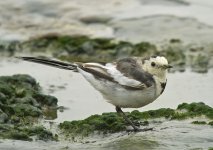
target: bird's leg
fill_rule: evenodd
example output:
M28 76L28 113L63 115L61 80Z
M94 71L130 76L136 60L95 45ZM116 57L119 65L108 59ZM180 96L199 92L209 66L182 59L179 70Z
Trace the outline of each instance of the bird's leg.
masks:
M133 128L135 132L138 131L139 131L141 130L132 123L132 122L125 114L121 109L120 107L116 106L116 109L117 113L118 113L130 124Z

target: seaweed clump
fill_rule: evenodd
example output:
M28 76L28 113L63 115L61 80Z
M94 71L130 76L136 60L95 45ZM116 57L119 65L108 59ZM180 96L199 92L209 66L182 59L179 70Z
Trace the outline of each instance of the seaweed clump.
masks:
M176 108L179 110L187 110L186 115L186 117L194 117L203 115L209 118L209 119L213 119L213 108L207 105L202 102L198 102L200 103L193 103L189 104L185 103L181 104Z
M86 62L90 61L105 62L114 60L118 58L132 56L149 56L156 53L157 50L155 45L148 42L142 42L135 44L125 41L117 41L113 39L103 38L97 38L93 39L85 36L62 36L53 34L49 34L26 41L20 44L23 49L28 50L32 52L50 52L54 55L53 56L63 60L78 61Z
M52 139L53 137L49 131L44 128L40 127L34 127L34 124L38 122L38 119L43 117L43 110L47 108L56 109L57 103L57 98L49 95L45 95L41 92L41 88L34 78L28 75L23 75L17 74L19 75L7 76L1 76L0 79L0 133L0 138L18 139L23 140L31 140L30 136L36 135L39 139L45 140L43 139ZM42 138L42 134L43 136L45 138Z
M208 124L204 121L193 121L192 124L203 125Z
M127 57L135 56L140 57L145 57L153 55L162 55L166 57L171 64L171 65L176 66L170 71L178 71L182 72L185 71L186 67L190 67L192 71L202 73L206 73L210 67L212 69L212 60L213 58L211 54L212 52L212 45L211 43L200 46L195 44L185 44L179 39L171 39L167 41L160 44L155 44L150 42L144 41L137 43L133 43L126 41L119 41L115 39L107 38L92 38L85 36L74 36L55 34L47 34L41 36L35 37L23 42L18 41L14 42L0 43L0 53L5 54L3 53L10 52L7 55L11 56L16 54L16 52L28 52L35 53L39 52L46 53L50 54L59 59L69 61L76 61L87 62L91 61L100 62L107 62L112 61L116 59Z
M53 135L53 133L47 130L45 127L41 126L23 126L25 127L18 125L20 126L17 126L9 124L0 124L0 137L4 139L25 140L23 141L33 141L33 137L36 140L41 140L45 141L52 140L58 140L57 137L58 139L57 135Z
M150 42L142 41L138 43L133 43L126 41L119 41L114 39L104 38L91 38L84 36L72 36L52 34L49 34L34 38L19 44L22 49L27 50L31 52L49 52L55 57L63 60L72 61L76 61L89 62L87 61L105 62L112 61L119 58L134 56L142 56L144 57L154 55L161 55L165 56L172 65L175 66L175 70L172 71L184 71L187 66L192 68L192 71L203 73L207 72L210 67L211 67L210 63L212 58L209 54L212 50L211 46L205 46L201 48L190 44L186 45L179 39L172 39L169 41L160 45L156 45Z
M101 115L93 115L83 120L75 121L66 121L60 124L59 127L67 136L70 135L74 136L77 135L87 136L91 133L95 131L98 131L106 134L107 133L113 133L125 130L126 128L126 126L124 121L122 117L116 115L118 114L115 113L104 113Z
M101 115L94 115L83 120L73 121L66 121L60 124L59 127L62 131L64 133L68 136L72 136L73 137L76 135L88 136L88 135L93 133L96 131L99 133L113 133L122 131L126 131L126 126L128 125L117 113L111 112L109 113L104 113ZM189 104L185 103L179 105L176 109L164 108L142 112L135 110L129 113L126 113L129 118L134 122L139 124L140 125L148 125L150 119L160 118L164 118L170 120L182 120L184 119L198 117L203 115L210 119L210 121L207 125L212 125L212 121L211 121L213 118L212 113L213 115L213 108L201 102L199 103L193 103ZM195 124L204 124L202 121L195 121L197 122L192 122ZM181 111L181 110L185 110L186 111Z

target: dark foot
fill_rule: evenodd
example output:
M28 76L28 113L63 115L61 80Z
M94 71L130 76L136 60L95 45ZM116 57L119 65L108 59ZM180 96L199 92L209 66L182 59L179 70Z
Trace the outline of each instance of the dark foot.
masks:
M125 121L133 127L135 131L139 130L139 128L134 124L132 122L125 114L121 109L120 107L116 106L116 109L117 113L121 115L125 120Z
M134 124L125 114L121 109L120 107L116 106L116 109L117 113L121 115L125 120L128 124L132 126L133 130L130 131L138 132L142 132L151 130L154 128L148 128L140 129L141 122L136 122L138 123L134 122ZM148 124L147 122L146 125Z

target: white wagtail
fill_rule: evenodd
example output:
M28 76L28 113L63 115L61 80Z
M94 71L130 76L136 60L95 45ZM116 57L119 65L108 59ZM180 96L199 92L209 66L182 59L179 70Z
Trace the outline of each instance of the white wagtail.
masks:
M118 113L122 115L125 120L133 127L136 132L140 129L131 122L120 108L138 108L146 105L152 102L158 98L162 94L164 90L166 85L167 79L166 80L167 69L173 67L168 64L167 58L160 56L152 56L148 58L135 57L123 58L111 63L83 63L79 62L69 63L45 58L31 57L17 57L19 58L28 61L44 64L63 69L76 71L83 75L86 80L97 90L100 92L107 101L115 106Z

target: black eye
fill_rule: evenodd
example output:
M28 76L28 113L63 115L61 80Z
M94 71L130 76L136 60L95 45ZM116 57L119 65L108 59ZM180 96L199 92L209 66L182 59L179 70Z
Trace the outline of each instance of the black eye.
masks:
M151 66L154 67L156 66L155 62L151 62Z

